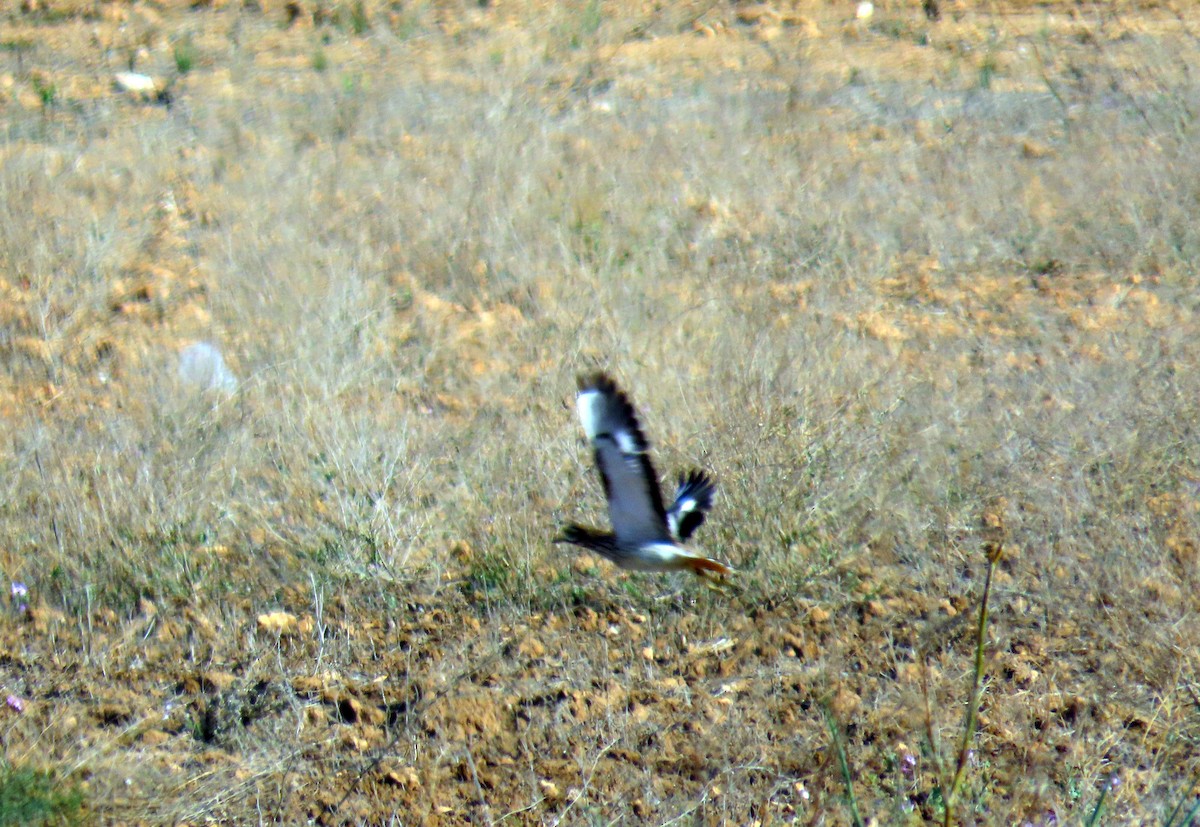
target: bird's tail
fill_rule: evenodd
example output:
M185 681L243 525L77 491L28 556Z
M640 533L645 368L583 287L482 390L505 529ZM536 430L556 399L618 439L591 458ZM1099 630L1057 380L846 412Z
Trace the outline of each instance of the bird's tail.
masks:
M715 560L697 556L687 556L683 558L681 568L686 568L690 570L695 574L702 577L709 573L724 576L735 573L733 569Z

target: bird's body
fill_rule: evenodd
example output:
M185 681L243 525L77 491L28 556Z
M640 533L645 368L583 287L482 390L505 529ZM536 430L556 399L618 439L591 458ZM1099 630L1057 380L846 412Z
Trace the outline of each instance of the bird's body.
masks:
M712 504L715 485L704 472L693 470L681 478L671 508L664 506L658 479L648 454L649 444L641 431L632 404L608 376L599 374L581 380L575 404L582 426L593 448L595 460L604 485L613 531L608 533L573 524L566 527L556 541L573 544L602 555L623 569L650 571L690 570L697 573L729 574L732 570L720 562L689 553L682 545L703 521Z

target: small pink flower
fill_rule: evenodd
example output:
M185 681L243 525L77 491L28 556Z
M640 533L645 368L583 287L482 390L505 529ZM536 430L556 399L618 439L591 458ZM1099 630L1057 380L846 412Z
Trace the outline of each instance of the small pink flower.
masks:
M25 703L21 698L13 694L9 694L6 699L6 702L9 707L19 713L24 711Z
M17 605L18 612L22 614L27 613L27 605L24 599L28 594L28 587L22 582L14 581L11 583L10 594L12 599Z

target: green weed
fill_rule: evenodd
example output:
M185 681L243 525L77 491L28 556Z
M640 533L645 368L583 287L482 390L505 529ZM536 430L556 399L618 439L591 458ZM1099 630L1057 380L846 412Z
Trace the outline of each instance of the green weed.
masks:
M3 761L0 765L0 825L34 825L73 824L78 822L84 801L83 793L75 784L66 782L54 773L39 769L16 766Z
M189 73L196 66L199 55L193 39L188 35L175 41L172 47L172 55L177 72L181 75Z

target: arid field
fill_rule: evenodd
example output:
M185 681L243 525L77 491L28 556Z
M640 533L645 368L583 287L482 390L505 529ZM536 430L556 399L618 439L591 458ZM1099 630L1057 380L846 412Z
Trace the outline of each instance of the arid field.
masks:
M931 2L726 2L319 0L6 0L0 7L0 558L1 824L809 824L1200 825L1200 18L1190 3ZM696 548L738 569L728 581L630 572L551 540L565 521L607 525L604 495L572 406L577 375L607 370L633 395L666 487L692 466L712 471L720 489Z

